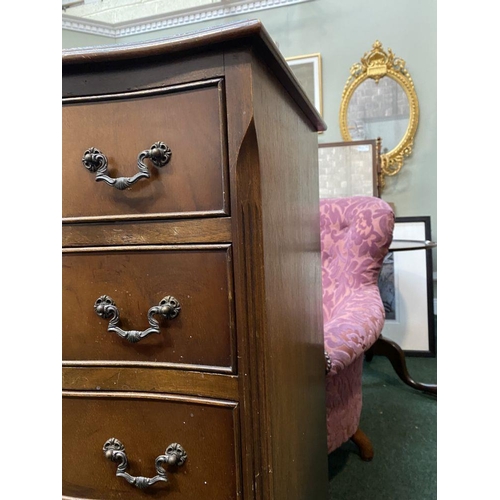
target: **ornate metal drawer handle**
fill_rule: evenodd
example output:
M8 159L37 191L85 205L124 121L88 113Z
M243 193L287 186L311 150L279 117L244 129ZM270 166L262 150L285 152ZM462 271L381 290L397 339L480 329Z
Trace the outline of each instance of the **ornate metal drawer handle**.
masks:
M122 477L128 482L141 489L148 487L159 481L168 482L167 473L161 464L166 464L172 466L182 466L185 462L187 458L187 454L181 445L174 443L170 444L167 448L164 455L158 456L155 461L155 466L157 474L155 477L149 478L141 476L132 476L126 472L128 461L124 446L117 438L110 438L105 443L103 447L103 451L106 458L114 462L118 462L116 477Z
M149 158L155 167L160 168L164 166L169 162L172 155L171 149L167 145L162 142L155 142L149 150L142 151L137 158L137 165L139 172L132 177L124 177L112 178L107 175L108 161L107 157L100 151L93 147L86 150L83 155L82 162L85 168L92 172L96 172L96 182L103 181L109 185L118 189L123 190L129 187L142 178L149 178L150 174L148 169L143 160Z
M94 309L97 315L105 319L110 319L107 331L116 333L121 337L132 343L136 343L147 336L152 333L160 333L160 327L159 323L152 315L160 315L168 319L172 319L178 316L181 309L179 301L172 296L167 296L162 299L158 305L150 308L147 314L150 327L143 331L133 330L125 331L118 326L120 319L120 313L112 298L106 295L104 295L95 300Z

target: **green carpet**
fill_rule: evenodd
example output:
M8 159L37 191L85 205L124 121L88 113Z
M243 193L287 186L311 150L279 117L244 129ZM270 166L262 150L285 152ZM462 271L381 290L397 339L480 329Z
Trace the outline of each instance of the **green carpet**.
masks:
M358 455L356 446L351 442L347 442L329 456L329 500L432 500L437 498L437 398L415 390L400 381L387 358L375 356L370 363L365 361L363 380L363 405L360 427L371 439L375 452L374 459L370 462L363 462ZM413 357L407 359L408 370L414 380L425 383L437 383L437 358L423 358Z

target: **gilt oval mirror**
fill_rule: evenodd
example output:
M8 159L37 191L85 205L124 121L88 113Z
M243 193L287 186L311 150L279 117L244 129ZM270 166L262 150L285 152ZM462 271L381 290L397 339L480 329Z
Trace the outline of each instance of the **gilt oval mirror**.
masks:
M371 51L365 54L360 63L354 64L351 68L351 74L344 88L340 112L340 125L342 137L346 141L374 139L381 138L382 144L382 153L380 158L379 189L385 186L384 176L391 176L399 173L405 158L411 154L418 122L419 108L413 82L403 60L395 57L391 50L384 51L380 42L376 40Z

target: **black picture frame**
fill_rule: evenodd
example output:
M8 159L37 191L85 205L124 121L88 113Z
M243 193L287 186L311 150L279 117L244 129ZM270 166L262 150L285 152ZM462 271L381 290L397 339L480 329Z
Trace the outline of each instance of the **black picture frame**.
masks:
M384 337L394 341L401 347L406 356L435 357L437 353L436 338L436 320L434 315L433 284L433 263L432 248L391 252L386 256L379 278L379 287L386 314L386 319L382 333ZM432 240L431 233L431 216L409 216L395 218L394 239ZM418 285L412 287L412 278ZM415 229L415 235L411 234L413 225ZM401 237L399 229L406 235ZM411 346L418 343L418 349ZM410 318L417 318L416 323ZM406 268L412 272L405 272Z

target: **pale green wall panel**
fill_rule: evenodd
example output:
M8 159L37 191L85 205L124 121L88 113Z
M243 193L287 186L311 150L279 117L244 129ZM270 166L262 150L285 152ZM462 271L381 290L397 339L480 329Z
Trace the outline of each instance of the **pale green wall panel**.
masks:
M69 48L86 47L94 46L99 45L105 45L116 44L116 40L108 37L96 35L80 32L62 29L62 48L65 49Z

